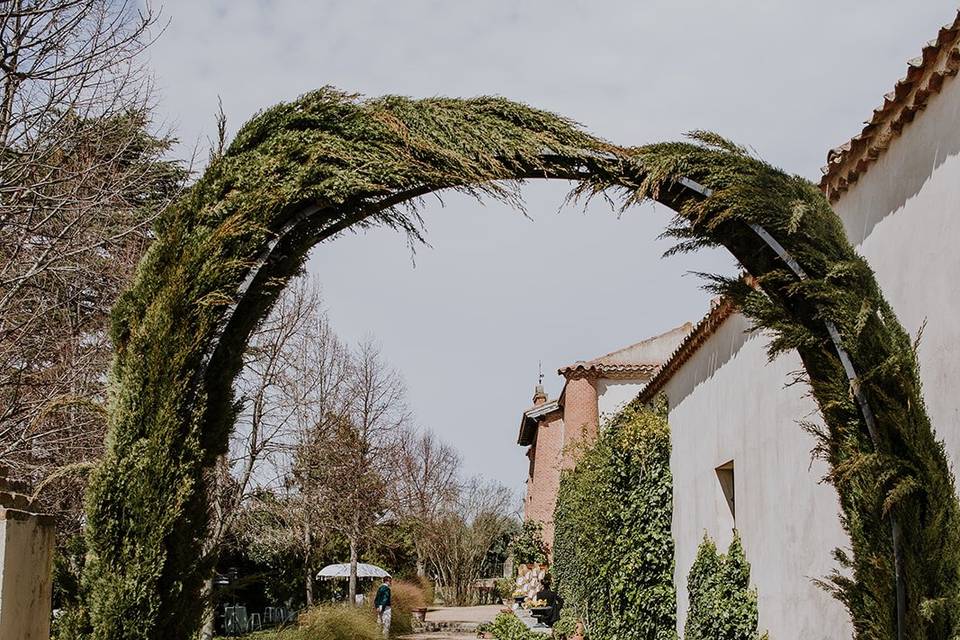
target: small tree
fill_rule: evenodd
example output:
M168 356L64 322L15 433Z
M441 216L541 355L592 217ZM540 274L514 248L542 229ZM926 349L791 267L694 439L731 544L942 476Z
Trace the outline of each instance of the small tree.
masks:
M549 549L543 538L543 525L540 521L526 520L522 525L520 530L512 540L510 546L513 556L515 569L521 565L535 563L547 563L549 555Z
M487 566L488 555L504 534L510 532L515 520L510 508L513 501L512 493L501 485L473 479L464 485L456 501L441 513L429 527L425 539L428 546L428 557L442 593L448 604L465 605L470 603L473 585Z
M706 534L689 573L687 582L689 598L688 614L684 632L684 640L756 640L758 636L758 612L756 591L750 587L750 569L739 537L736 533L726 555L719 554L714 543Z
M456 500L460 489L459 468L462 462L456 451L441 441L431 432L418 433L407 430L400 439L396 460L391 475L391 505L398 516L410 527L416 554L416 571L418 576L425 577L428 551L427 533L442 512Z
M350 365L349 401L344 405L344 410L327 412L301 433L295 454L294 476L300 489L318 512L318 524L344 536L350 545L349 597L351 602L356 601L358 550L388 506L385 475L396 455L399 439L409 418L405 397L406 389L398 373L386 364L377 346L370 339L361 344Z

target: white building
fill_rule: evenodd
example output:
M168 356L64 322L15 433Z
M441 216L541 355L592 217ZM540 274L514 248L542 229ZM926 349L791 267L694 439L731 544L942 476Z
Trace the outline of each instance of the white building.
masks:
M748 321L727 306L720 303L700 322L640 394L649 399L662 390L669 398L673 442L675 574L678 598L678 628L682 631L687 611L686 577L705 531L725 549L735 525L741 535L759 595L760 627L774 638L834 639L851 636L851 626L843 606L813 583L835 568L831 549L849 546L838 519L839 507L833 487L819 482L827 469L809 454L815 442L797 422L819 419L817 409L803 385L786 386L802 365L794 353L767 364L765 335L747 335ZM888 94L860 135L829 154L822 186L843 221L850 240L873 267L885 295L907 331L915 334L926 321L919 357L928 412L955 465L960 455L960 298L957 287L960 282L960 83L954 78L960 65L960 16L909 63L907 76Z

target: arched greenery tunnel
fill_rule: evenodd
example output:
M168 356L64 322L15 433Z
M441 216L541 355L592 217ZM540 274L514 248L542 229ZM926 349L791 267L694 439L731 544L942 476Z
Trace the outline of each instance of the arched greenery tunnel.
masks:
M90 560L86 577L91 631L96 639L187 638L197 629L202 610L201 583L212 567L199 564L207 520L205 473L225 450L236 412L231 389L249 336L313 246L350 227L382 224L415 230L417 198L443 188L510 200L520 179L551 178L574 181L573 196L609 195L626 207L650 198L670 206L678 215L671 231L685 249L722 244L752 277L714 283L760 326L773 331L773 350L797 349L827 427L818 436L837 489L852 550L832 582L862 638L897 637L897 568L900 574L905 638L950 638L958 631L960 600L960 519L950 467L924 410L913 344L884 300L869 266L852 249L835 214L813 184L776 170L717 137L702 133L691 141L626 148L602 142L560 117L497 98L412 100L394 97L367 101L326 88L264 112L243 127L226 153L214 160L196 184L158 219L155 241L113 314L111 333L116 347L107 456L93 477L88 497ZM896 545L890 521L900 524Z

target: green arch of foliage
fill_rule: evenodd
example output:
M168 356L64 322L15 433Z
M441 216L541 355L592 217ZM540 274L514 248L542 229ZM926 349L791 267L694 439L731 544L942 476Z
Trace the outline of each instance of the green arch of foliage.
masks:
M730 282L719 282L759 324L776 332L775 349L798 349L828 427L821 434L852 542L852 579L837 575L833 584L850 609L862 637L892 637L894 586L887 512L897 513L904 525L910 637L946 638L957 627L959 519L948 462L925 414L913 346L882 297L869 266L854 253L827 202L811 182L782 173L713 135L699 135L695 141L623 148L595 138L563 118L498 98L412 100L395 97L366 100L328 88L267 110L250 121L182 199L163 213L155 226L156 240L112 315L112 338L116 347L107 453L89 485L87 600L93 636L101 639L190 638L201 614L200 584L210 568L199 563L207 520L205 472L225 449L236 411L231 389L249 334L314 245L352 227L383 224L417 233L417 198L447 188L514 201L516 181L535 177L576 180L573 196L619 195L624 207L652 198L678 211L673 232L687 249L706 244L726 246L755 279L761 292ZM879 450L873 449L821 320L836 321L882 431ZM799 260L811 278L798 284L746 225L759 222ZM714 190L710 197L698 198L677 186L684 176Z

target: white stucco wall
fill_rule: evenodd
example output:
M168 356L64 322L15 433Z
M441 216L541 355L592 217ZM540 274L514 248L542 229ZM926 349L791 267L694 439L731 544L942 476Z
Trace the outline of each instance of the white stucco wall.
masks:
M955 464L960 454L960 405L957 394L960 387L960 211L960 82L956 78L946 81L943 88L872 167L834 206L846 226L848 236L873 267L884 293L905 328L914 335L926 321L919 353L925 400L932 421Z
M634 399L646 383L646 379L621 380L605 379L597 380L598 410L601 425L621 410L626 403Z
M833 570L830 550L847 544L837 519L838 504L832 488L817 483L823 472L822 462L811 463L809 451L814 442L796 423L817 415L802 386L783 388L791 372L801 368L797 356L787 356L767 365L763 335L743 338L744 319L735 315L682 367L665 389L670 399L675 503L674 528L680 630L687 616L686 576L704 530L724 546L731 538L729 515L714 468L733 458L736 470L737 521L759 593L760 625L775 638L838 638L851 636L844 608L809 581ZM868 170L834 205L858 251L869 260L887 297L905 328L914 334L927 320L919 355L926 402L933 423L955 466L960 454L960 296L956 295L960 274L960 82L953 78Z
M733 522L714 469L733 459L735 468L736 523L752 568L752 579L759 592L760 630L769 630L772 638L832 639L851 636L846 614L842 606L811 581L827 575L833 567L830 550L847 542L837 519L838 503L831 487L817 483L825 471L821 463L810 463L813 440L795 421L813 411L813 404L800 386L785 387L791 373L802 366L795 355L785 356L768 365L763 335L745 335L749 323L741 316L733 315L693 356L664 387L669 400L673 446L671 464L674 480L675 581L678 598L678 629L683 631L688 603L685 580L705 531L724 551L732 539Z

